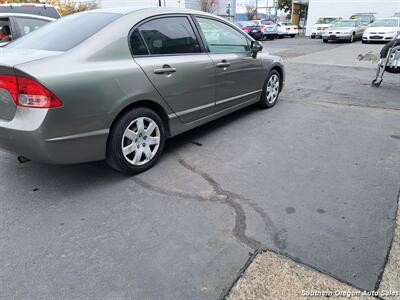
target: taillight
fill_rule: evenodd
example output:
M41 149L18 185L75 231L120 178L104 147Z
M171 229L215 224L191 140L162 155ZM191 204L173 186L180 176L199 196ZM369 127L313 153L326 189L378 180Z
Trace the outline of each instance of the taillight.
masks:
M247 31L251 30L250 29L249 27L245 27L243 28L242 29L242 30Z
M11 75L0 75L0 89L4 89L8 91L16 104L18 106L37 108L51 108L58 107L62 106L62 102L50 91L35 80L25 77L19 77Z
M26 107L47 108L58 107L62 106L62 102L50 91L39 83L31 79L24 77L18 77L18 92L17 105Z

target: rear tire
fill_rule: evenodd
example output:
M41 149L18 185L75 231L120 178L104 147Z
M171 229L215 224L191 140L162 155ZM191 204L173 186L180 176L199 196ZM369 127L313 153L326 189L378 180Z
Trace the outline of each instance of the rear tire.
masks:
M164 148L166 137L166 133L164 125L159 115L149 108L143 107L139 107L128 111L119 118L111 128L107 144L106 157L106 161L109 166L118 171L124 173L136 174L144 171L152 167L158 160Z
M295 35L290 35L291 38L295 38L297 36Z
M264 84L263 89L259 103L259 106L265 109L271 108L272 107L278 102L279 96L281 89L281 77L278 71L274 69L269 74Z
M315 35L314 37L312 34L311 39L315 39Z
M325 43L328 43L328 39L323 39L324 44Z

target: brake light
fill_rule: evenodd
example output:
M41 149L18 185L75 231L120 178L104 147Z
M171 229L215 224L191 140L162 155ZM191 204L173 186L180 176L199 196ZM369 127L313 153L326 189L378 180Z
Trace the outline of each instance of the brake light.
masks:
M243 28L242 29L242 30L247 31L251 30L250 29L249 27L245 27Z
M62 103L53 93L36 81L25 77L18 77L18 94L17 105L29 107L45 108L58 107L62 106Z
M17 80L16 76L8 75L0 75L0 89L4 89L8 91L14 101L15 103L17 99L18 90L17 92Z
M0 87L8 91L12 97L15 102L17 106L29 107L34 108L51 108L58 107L62 106L62 102L50 91L38 82L32 79L25 77L20 77L9 75L0 75Z

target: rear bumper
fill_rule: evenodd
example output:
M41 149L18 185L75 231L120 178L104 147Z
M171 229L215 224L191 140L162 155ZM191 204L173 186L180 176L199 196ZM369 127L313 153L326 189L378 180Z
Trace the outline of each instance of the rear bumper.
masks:
M263 38L263 32L259 31L261 32L248 32L248 33L251 37L255 39L259 39Z
M278 34L276 35L281 36L287 36L298 35L298 31L295 31L291 32L278 32Z
M263 32L263 35L267 37L275 37L279 34L276 32L272 32L267 31Z
M19 107L12 121L0 120L0 148L16 155L21 155L34 161L58 164L69 164L100 160L104 159L108 134L108 130L101 130L71 135L61 135L56 137L46 136L46 132L49 132L46 120L49 110L47 109L34 109ZM53 126L58 126L53 121Z

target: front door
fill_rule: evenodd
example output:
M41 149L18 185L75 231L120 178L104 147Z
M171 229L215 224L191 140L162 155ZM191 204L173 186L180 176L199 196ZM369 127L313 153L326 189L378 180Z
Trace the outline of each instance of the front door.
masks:
M241 104L259 99L266 76L261 60L253 58L251 55L248 38L242 33L229 25L217 20L198 16L196 19L208 45L209 54L213 61L216 68L216 102L217 110L222 110L229 107Z
M144 41L146 49L142 51L141 55L137 55L133 58L141 67L160 94L182 122L189 123L215 112L215 75L213 62L200 45L198 36L194 33L192 21L186 16L168 16L152 19L139 26L131 35L131 44L132 49Z

